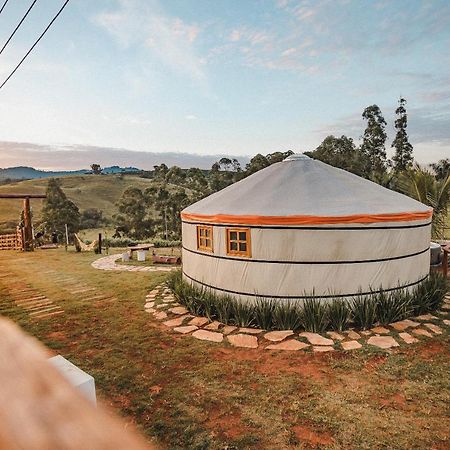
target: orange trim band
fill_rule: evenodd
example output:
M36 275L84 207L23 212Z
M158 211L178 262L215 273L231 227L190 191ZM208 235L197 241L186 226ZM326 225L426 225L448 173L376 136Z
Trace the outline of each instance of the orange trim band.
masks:
M230 215L224 214L209 215L181 213L181 219L188 221L207 223L250 225L312 225L335 224L369 223L392 222L399 222L423 220L430 218L434 210L430 210L425 212L412 212L398 213L376 214L368 214L341 216L313 216L309 215L277 216Z

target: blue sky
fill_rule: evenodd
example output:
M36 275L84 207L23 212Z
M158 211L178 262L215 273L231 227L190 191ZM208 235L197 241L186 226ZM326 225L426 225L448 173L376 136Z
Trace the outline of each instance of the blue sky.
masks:
M371 104L378 103L388 123L388 132L392 141L394 114L399 94L408 100L409 133L417 161L427 163L450 155L450 1L441 1L255 0L72 0L36 50L0 92L0 141L34 143L80 155L81 166L84 146L91 146L155 152L185 152L206 155L216 154L247 155L292 149L297 152L314 149L328 134L346 134L358 140L363 132L362 109ZM62 0L39 0L15 39L0 57L0 76L2 81L62 4ZM0 18L0 42L4 42L32 0L10 0ZM27 162L27 153L5 155L12 146L0 147L0 166ZM42 166L63 168L66 162L58 156L56 161L42 161Z

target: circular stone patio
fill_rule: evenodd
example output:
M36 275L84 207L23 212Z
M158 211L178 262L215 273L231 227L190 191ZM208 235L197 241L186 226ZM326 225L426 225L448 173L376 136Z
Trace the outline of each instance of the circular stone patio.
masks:
M114 254L108 256L102 257L92 262L91 266L97 269L109 271L120 271L143 272L153 272L157 271L168 272L179 268L176 266L139 266L133 265L117 264L117 261L122 258L122 254Z
M189 335L197 339L216 343L227 342L234 347L286 351L302 351L325 352L358 350L364 346L369 347L374 347L385 350L403 345L408 345L446 333L450 332L450 294L446 294L442 308L434 314L425 314L411 319L407 319L384 326L376 326L369 330L357 331L350 329L340 333L332 331L321 334L306 332L295 332L291 330L279 331L269 331L253 328L245 328L228 325L190 314L186 308L178 303L169 288L160 285L156 287L146 295L145 311L161 322L175 333L183 335Z

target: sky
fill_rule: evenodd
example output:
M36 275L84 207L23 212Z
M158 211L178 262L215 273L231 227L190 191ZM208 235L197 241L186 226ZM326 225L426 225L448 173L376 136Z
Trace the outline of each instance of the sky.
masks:
M289 150L300 152L315 149L328 134L351 136L359 144L365 125L361 113L370 104L379 105L388 124L388 155L394 134L395 109L400 95L407 99L408 131L417 162L428 163L450 156L450 2L446 0L359 0L325 0L305 1L283 0L72 0L35 50L0 92L0 167L32 164L36 167L52 169L86 167L94 155L103 165L112 164L122 156L130 155L127 165L134 166L133 154L145 167L145 152L243 156ZM16 35L0 56L0 80L6 78L62 4L64 0L39 0ZM0 17L0 41L1 47L30 4L32 0L10 0ZM102 149L93 155L91 148Z

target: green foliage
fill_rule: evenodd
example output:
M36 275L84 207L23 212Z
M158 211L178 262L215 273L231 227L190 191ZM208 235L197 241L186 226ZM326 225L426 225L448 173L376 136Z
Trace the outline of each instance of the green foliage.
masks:
M97 175L101 174L103 169L101 167L99 164L93 163L95 164L91 164L91 170L93 174Z
M90 208L85 210L81 214L80 229L84 229L99 228L107 224L107 222L103 216L103 211L99 210L95 208Z
M274 329L283 330L296 330L301 327L301 323L300 319L301 313L300 307L294 302L287 300L286 301L282 301L277 304L274 310L273 321L273 325Z
M276 307L276 304L273 299L257 298L255 308L255 322L258 327L262 329L269 330L273 328L273 323L274 311Z
M366 107L362 114L363 119L367 120L367 125L363 137L363 142L361 148L362 152L367 156L370 164L368 171L375 176L385 173L386 169L386 158L385 143L387 136L385 130L386 122L381 112L380 108L376 105L373 105Z
M329 324L329 310L324 302L319 299L315 298L307 298L304 302L301 311L300 318L300 322L305 331L317 333L321 333L326 329Z
M372 296L358 295L353 300L351 306L352 318L356 326L364 330L372 327L376 322L377 307L376 302Z
M406 100L402 96L399 100L399 105L395 112L397 116L395 123L396 135L391 147L395 147L395 153L392 159L394 163L394 169L397 171L403 171L408 169L412 166L413 160L412 151L413 153L413 147L409 142L406 130L407 126Z
M385 325L402 320L410 316L413 311L412 305L412 300L411 295L406 291L400 289L389 294L384 291L382 291L372 296L376 305L376 316L377 320L381 325Z
M227 295L218 295L207 289L202 289L183 281L180 272L172 272L166 284L174 293L179 302L184 305L192 314L205 316L212 320L217 320L225 324L232 324L242 327L253 326L267 330L294 330L303 329L311 332L322 333L328 329L343 331L351 322L357 327L363 330L371 328L377 323L384 325L401 320L415 314L421 314L435 310L442 304L446 289L445 279L439 274L432 274L412 292L400 287L392 292L381 291L367 295L358 295L350 302L337 298L328 303L319 298L308 298L302 303L286 299L281 300L257 298L256 303L240 302Z
M46 194L47 196L44 202L42 213L43 220L45 223L45 227L48 232L56 231L59 236L63 236L65 232L65 224L67 224L69 233L73 233L79 231L80 221L80 215L78 207L73 202L68 199L62 190L59 179L49 179Z
M347 302L341 299L335 298L328 305L328 318L331 328L335 331L341 332L346 329L351 316L351 312L349 306Z
M412 295L413 299L413 305L414 315L424 314L436 310L442 305L446 290L446 281L442 274L433 271L426 280L417 286Z
M445 158L447 159L442 159L440 160L436 163L430 164L430 165L433 170L435 174L435 176L438 181L447 179L450 174L450 158Z
M305 152L308 156L334 166L348 171L360 176L368 178L371 174L367 172L367 168L370 164L367 155L358 148L356 148L352 139L345 136L337 137L331 135L326 137L318 147L313 152Z

